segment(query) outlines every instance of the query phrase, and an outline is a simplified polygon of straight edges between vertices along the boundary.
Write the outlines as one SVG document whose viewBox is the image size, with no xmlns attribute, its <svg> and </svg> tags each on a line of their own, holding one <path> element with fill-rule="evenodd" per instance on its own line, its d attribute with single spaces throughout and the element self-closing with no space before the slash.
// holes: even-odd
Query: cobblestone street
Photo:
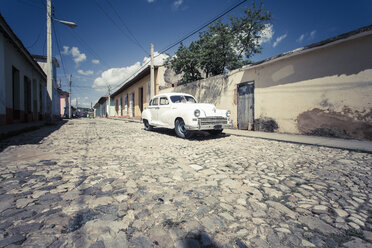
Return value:
<svg viewBox="0 0 372 248">
<path fill-rule="evenodd" d="M 66 123 L 53 132 L 50 126 L 3 141 L 0 161 L 0 247 L 191 247 L 372 247 L 372 155 L 338 149 L 287 143 L 228 135 L 212 136 L 200 135 L 188 140 L 177 138 L 172 130 L 145 131 L 140 123 L 102 119 L 74 119 Z"/>
</svg>

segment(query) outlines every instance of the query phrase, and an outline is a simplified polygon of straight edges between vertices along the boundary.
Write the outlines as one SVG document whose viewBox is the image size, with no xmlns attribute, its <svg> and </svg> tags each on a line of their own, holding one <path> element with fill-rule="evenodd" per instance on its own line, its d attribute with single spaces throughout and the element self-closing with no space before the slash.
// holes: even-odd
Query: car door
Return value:
<svg viewBox="0 0 372 248">
<path fill-rule="evenodd" d="M 153 125 L 157 125 L 159 124 L 158 115 L 159 106 L 158 105 L 159 99 L 160 98 L 156 97 L 154 98 L 153 98 L 148 107 L 149 111 L 150 111 L 151 117 L 150 124 Z"/>
<path fill-rule="evenodd" d="M 169 99 L 165 96 L 160 96 L 159 99 L 159 104 L 158 115 L 159 125 L 166 127 L 169 127 L 171 119 L 169 114 L 170 108 L 170 104 Z"/>
</svg>

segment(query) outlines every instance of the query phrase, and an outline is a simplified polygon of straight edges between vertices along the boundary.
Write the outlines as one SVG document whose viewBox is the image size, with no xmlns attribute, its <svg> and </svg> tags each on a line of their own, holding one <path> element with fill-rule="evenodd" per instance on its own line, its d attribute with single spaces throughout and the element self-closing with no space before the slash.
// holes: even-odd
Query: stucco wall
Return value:
<svg viewBox="0 0 372 248">
<path fill-rule="evenodd" d="M 236 90 L 239 83 L 253 80 L 255 84 L 255 122 L 269 119 L 275 122 L 278 127 L 277 132 L 310 134 L 343 137 L 349 137 L 372 140 L 372 57 L 369 52 L 372 48 L 372 34 L 366 36 L 332 43 L 321 48 L 313 49 L 275 59 L 261 64 L 234 71 L 224 76 L 219 76 L 164 90 L 161 92 L 185 92 L 193 94 L 200 101 L 214 103 L 217 107 L 231 110 L 235 128 L 237 123 L 237 97 Z"/>
<path fill-rule="evenodd" d="M 25 111 L 24 104 L 25 106 L 24 91 L 24 77 L 26 76 L 31 82 L 31 111 L 35 110 L 34 109 L 34 90 L 33 83 L 35 79 L 37 83 L 36 91 L 37 103 L 36 101 L 37 107 L 36 108 L 39 112 L 39 90 L 40 84 L 45 85 L 45 78 L 34 67 L 25 57 L 25 56 L 18 51 L 12 43 L 5 39 L 4 40 L 4 65 L 5 87 L 5 105 L 8 110 L 6 115 L 10 114 L 13 107 L 13 103 L 12 98 L 13 94 L 12 81 L 12 67 L 14 66 L 19 72 L 19 83 L 20 81 L 19 93 L 20 97 L 19 102 L 19 109 L 23 112 Z M 35 118 L 38 115 L 29 114 L 28 121 Z M 26 121 L 22 118 L 25 116 L 21 113 L 21 121 Z M 43 109 L 46 110 L 45 106 Z"/>
<path fill-rule="evenodd" d="M 120 96 L 123 98 L 123 115 L 120 115 L 119 111 L 112 112 L 112 116 L 119 116 L 130 117 L 130 115 L 126 115 L 124 111 L 125 107 L 125 95 L 128 94 L 128 100 L 131 93 L 134 93 L 134 118 L 141 118 L 140 101 L 140 88 L 143 88 L 143 109 L 148 106 L 150 98 L 150 74 L 137 81 L 137 82 L 114 97 L 114 101 L 118 100 L 120 106 Z M 164 67 L 159 67 L 155 69 L 154 77 L 155 79 L 155 95 L 159 93 L 159 86 L 165 86 L 164 75 L 166 68 Z M 128 109 L 129 107 L 129 99 L 128 101 Z M 120 107 L 118 108 L 120 111 Z M 130 114 L 130 109 L 129 112 Z"/>
<path fill-rule="evenodd" d="M 5 73 L 4 68 L 5 70 L 4 51 L 4 40 L 3 35 L 0 35 L 0 124 L 5 124 L 5 116 L 6 112 L 5 95 L 6 91 L 5 82 Z"/>
</svg>

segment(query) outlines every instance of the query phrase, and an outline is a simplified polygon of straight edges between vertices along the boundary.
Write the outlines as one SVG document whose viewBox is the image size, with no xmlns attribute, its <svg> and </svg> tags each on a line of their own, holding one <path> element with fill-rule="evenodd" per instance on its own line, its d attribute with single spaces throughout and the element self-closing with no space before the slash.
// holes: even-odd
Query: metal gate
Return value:
<svg viewBox="0 0 372 248">
<path fill-rule="evenodd" d="M 237 121 L 238 129 L 253 130 L 254 120 L 254 81 L 247 81 L 249 82 L 244 82 L 239 84 L 237 89 L 238 93 L 237 110 Z"/>
</svg>

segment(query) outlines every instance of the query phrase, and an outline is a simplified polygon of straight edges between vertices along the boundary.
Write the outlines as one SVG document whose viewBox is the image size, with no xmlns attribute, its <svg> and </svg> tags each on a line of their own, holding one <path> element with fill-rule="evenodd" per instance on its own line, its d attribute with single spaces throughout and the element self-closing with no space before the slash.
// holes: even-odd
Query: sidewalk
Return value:
<svg viewBox="0 0 372 248">
<path fill-rule="evenodd" d="M 303 135 L 289 134 L 274 133 L 254 131 L 241 130 L 233 129 L 225 129 L 224 133 L 231 135 L 242 136 L 252 138 L 258 138 L 277 141 L 293 143 L 310 145 L 325 146 L 323 147 L 337 148 L 355 151 L 362 152 L 372 153 L 372 141 L 362 141 L 350 139 L 351 140 L 344 139 L 324 137 Z"/>
<path fill-rule="evenodd" d="M 224 129 L 224 133 L 231 135 L 242 136 L 250 138 L 256 138 L 286 142 L 299 144 L 312 145 L 343 149 L 348 150 L 360 152 L 372 153 L 372 141 L 362 141 L 351 139 L 330 138 L 328 137 L 312 136 L 292 134 L 274 133 L 266 132 L 252 131 L 233 129 Z M 137 120 L 111 117 L 110 119 L 141 123 L 141 121 Z"/>
<path fill-rule="evenodd" d="M 10 137 L 18 134 L 22 132 L 26 132 L 29 131 L 34 130 L 45 125 L 45 121 L 40 121 L 36 122 L 20 123 L 16 124 L 4 125 L 0 126 L 0 139 Z"/>
</svg>

